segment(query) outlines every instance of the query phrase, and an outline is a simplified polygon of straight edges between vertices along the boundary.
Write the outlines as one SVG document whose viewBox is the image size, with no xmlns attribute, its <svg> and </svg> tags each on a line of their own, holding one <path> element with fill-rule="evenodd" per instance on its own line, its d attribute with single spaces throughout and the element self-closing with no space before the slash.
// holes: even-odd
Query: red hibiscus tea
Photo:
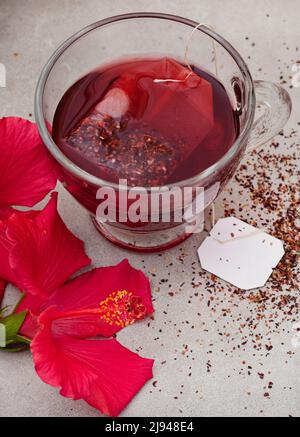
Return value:
<svg viewBox="0 0 300 437">
<path fill-rule="evenodd" d="M 68 89 L 59 104 L 54 117 L 53 130 L 54 139 L 64 153 L 77 165 L 91 174 L 110 182 L 117 182 L 121 179 L 126 179 L 129 186 L 161 186 L 167 184 L 172 184 L 195 175 L 218 161 L 232 145 L 238 135 L 239 127 L 238 120 L 225 89 L 217 79 L 195 66 L 190 69 L 175 59 L 165 57 L 153 59 L 144 58 L 121 61 L 93 71 L 83 77 Z"/>
</svg>

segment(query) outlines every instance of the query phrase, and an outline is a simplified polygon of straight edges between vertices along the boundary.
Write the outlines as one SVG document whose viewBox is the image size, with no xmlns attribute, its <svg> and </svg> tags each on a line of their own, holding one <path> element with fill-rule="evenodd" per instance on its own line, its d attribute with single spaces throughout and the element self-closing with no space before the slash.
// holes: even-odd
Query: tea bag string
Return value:
<svg viewBox="0 0 300 437">
<path fill-rule="evenodd" d="M 194 32 L 202 26 L 204 26 L 213 30 L 213 27 L 205 23 L 200 23 L 194 27 L 187 40 L 186 46 L 185 50 L 184 61 L 187 67 L 190 71 L 184 79 L 154 79 L 153 82 L 156 83 L 170 82 L 181 83 L 185 82 L 193 73 L 193 70 L 188 60 L 188 54 L 190 46 L 190 45 Z M 212 40 L 213 54 L 213 59 L 215 67 L 215 73 L 217 77 L 218 75 L 218 70 L 216 56 L 216 51 L 215 42 L 213 38 Z"/>
</svg>

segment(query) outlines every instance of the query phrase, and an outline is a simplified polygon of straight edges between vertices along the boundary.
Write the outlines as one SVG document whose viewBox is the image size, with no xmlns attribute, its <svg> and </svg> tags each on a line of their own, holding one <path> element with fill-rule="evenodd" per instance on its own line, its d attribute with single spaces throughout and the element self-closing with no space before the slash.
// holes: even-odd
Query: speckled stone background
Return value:
<svg viewBox="0 0 300 437">
<path fill-rule="evenodd" d="M 109 244 L 96 233 L 86 214 L 64 190 L 60 189 L 59 209 L 64 219 L 73 232 L 86 242 L 87 251 L 96 266 L 115 264 L 126 256 L 134 266 L 142 268 L 151 278 L 156 312 L 153 320 L 146 320 L 124 330 L 118 337 L 122 344 L 146 357 L 155 358 L 154 378 L 139 393 L 124 412 L 122 416 L 300 416 L 300 348 L 293 347 L 293 328 L 300 317 L 298 311 L 300 298 L 295 279 L 295 269 L 290 279 L 274 277 L 263 289 L 248 293 L 241 292 L 201 270 L 196 254 L 202 236 L 196 235 L 180 246 L 165 253 L 144 256 L 126 252 Z M 282 133 L 256 153 L 245 157 L 236 176 L 216 202 L 217 216 L 222 217 L 229 209 L 240 218 L 254 221 L 268 231 L 274 231 L 276 220 L 293 210 L 298 168 L 296 150 L 299 146 L 300 114 L 300 89 L 291 85 L 292 65 L 300 61 L 298 46 L 300 42 L 299 24 L 300 8 L 299 0 L 282 1 L 278 0 L 187 0 L 183 1 L 107 0 L 0 0 L 0 60 L 7 68 L 7 88 L 0 88 L 0 115 L 18 115 L 32 119 L 34 90 L 39 72 L 52 51 L 67 37 L 82 27 L 98 19 L 124 12 L 143 10 L 167 12 L 184 16 L 212 25 L 236 47 L 248 63 L 255 79 L 266 79 L 281 83 L 291 94 L 294 106 L 292 116 Z M 62 398 L 56 391 L 39 380 L 33 369 L 30 352 L 15 355 L 0 353 L 0 416 L 98 416 L 97 412 L 83 402 Z M 9 286 L 6 301 L 10 303 L 16 299 L 17 291 Z M 293 219 L 289 219 L 285 240 L 295 232 Z"/>
</svg>

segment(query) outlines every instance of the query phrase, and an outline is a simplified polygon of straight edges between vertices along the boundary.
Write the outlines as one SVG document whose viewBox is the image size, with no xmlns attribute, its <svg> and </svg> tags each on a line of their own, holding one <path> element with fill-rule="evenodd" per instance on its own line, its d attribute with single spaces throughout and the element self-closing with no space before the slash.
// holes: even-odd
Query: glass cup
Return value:
<svg viewBox="0 0 300 437">
<path fill-rule="evenodd" d="M 252 147 L 263 144 L 277 134 L 287 121 L 291 111 L 291 101 L 287 92 L 282 88 L 270 82 L 253 80 L 246 64 L 237 51 L 222 37 L 208 27 L 178 16 L 158 13 L 131 13 L 104 19 L 88 26 L 69 38 L 56 50 L 43 69 L 37 85 L 35 100 L 35 116 L 40 135 L 45 145 L 62 168 L 64 186 L 90 214 L 95 225 L 101 234 L 114 243 L 124 248 L 147 252 L 161 250 L 174 246 L 199 230 L 198 216 L 213 202 L 235 171 L 247 147 Z M 175 205 L 171 206 L 172 211 L 167 220 L 151 219 L 136 223 L 131 221 L 103 220 L 96 215 L 98 204 L 97 191 L 104 187 L 113 189 L 118 198 L 128 194 L 128 187 L 106 181 L 86 172 L 65 156 L 51 137 L 51 127 L 57 105 L 67 89 L 81 77 L 97 67 L 110 63 L 124 57 L 150 56 L 159 54 L 177 59 L 183 58 L 188 39 L 189 40 L 188 62 L 199 67 L 215 77 L 222 83 L 239 118 L 240 132 L 235 142 L 221 159 L 195 176 L 179 181 L 176 185 L 181 191 L 186 187 L 200 187 L 204 190 L 203 209 L 198 209 L 186 219 L 186 215 L 182 214 L 183 219 L 179 221 L 174 219 Z M 156 187 L 141 187 L 149 202 L 155 193 Z M 185 207 L 190 209 L 198 195 L 194 193 Z M 113 206 L 121 210 L 128 207 L 121 204 Z"/>
</svg>

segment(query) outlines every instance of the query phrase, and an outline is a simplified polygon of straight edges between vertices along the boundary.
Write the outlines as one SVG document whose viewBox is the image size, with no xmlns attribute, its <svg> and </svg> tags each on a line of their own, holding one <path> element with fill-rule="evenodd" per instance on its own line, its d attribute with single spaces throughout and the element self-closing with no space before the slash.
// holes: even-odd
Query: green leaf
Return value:
<svg viewBox="0 0 300 437">
<path fill-rule="evenodd" d="M 4 316 L 5 312 L 8 310 L 9 306 L 6 306 L 0 309 L 0 318 Z"/>
<path fill-rule="evenodd" d="M 9 352 L 17 352 L 25 350 L 29 348 L 30 343 L 30 339 L 27 338 L 23 336 L 17 334 L 13 339 L 5 341 L 5 346 L 0 347 L 0 351 L 1 350 Z M 0 323 L 0 328 L 5 326 Z"/>
<path fill-rule="evenodd" d="M 27 311 L 23 311 L 19 313 L 14 313 L 9 315 L 1 320 L 1 324 L 5 326 L 6 334 L 6 342 L 8 342 L 12 340 L 15 341 L 15 338 L 26 317 Z"/>
<path fill-rule="evenodd" d="M 5 347 L 0 347 L 0 351 L 11 352 L 18 352 L 26 350 L 30 347 L 29 346 L 28 344 L 17 343 L 13 343 L 9 345 L 8 345 Z"/>
<path fill-rule="evenodd" d="M 16 342 L 17 341 L 20 343 L 30 345 L 31 341 L 30 339 L 24 336 L 18 334 L 15 338 L 16 338 Z"/>
<path fill-rule="evenodd" d="M 0 320 L 0 349 L 9 352 L 18 352 L 29 348 L 30 343 L 30 339 L 23 336 L 18 333 L 26 317 L 27 312 L 26 310 L 19 313 L 13 313 L 1 319 Z"/>
</svg>

